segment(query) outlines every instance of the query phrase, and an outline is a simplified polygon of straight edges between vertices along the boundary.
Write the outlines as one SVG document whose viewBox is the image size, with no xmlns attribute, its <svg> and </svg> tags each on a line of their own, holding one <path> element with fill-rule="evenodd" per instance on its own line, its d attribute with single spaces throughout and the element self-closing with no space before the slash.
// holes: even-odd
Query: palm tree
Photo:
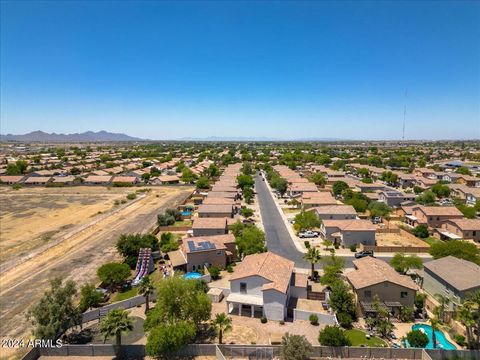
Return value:
<svg viewBox="0 0 480 360">
<path fill-rule="evenodd" d="M 462 304 L 457 311 L 457 319 L 465 326 L 466 330 L 468 349 L 480 349 L 480 291 L 476 291 L 478 292 L 468 294 L 464 300 Z"/>
<path fill-rule="evenodd" d="M 448 306 L 450 303 L 450 298 L 446 296 L 439 294 L 435 294 L 434 296 L 437 301 L 439 302 L 439 307 L 435 310 L 438 312 L 438 316 L 442 323 L 446 323 L 446 311 L 448 310 Z"/>
<path fill-rule="evenodd" d="M 311 277 L 313 280 L 314 276 L 314 272 L 315 270 L 313 266 L 321 261 L 321 256 L 320 252 L 317 248 L 313 247 L 310 247 L 304 257 L 305 260 L 311 263 Z"/>
<path fill-rule="evenodd" d="M 218 332 L 219 344 L 222 344 L 223 333 L 231 329 L 232 325 L 231 326 L 232 320 L 232 319 L 228 317 L 225 313 L 219 313 L 217 314 L 216 314 L 215 318 L 212 322 L 212 324 L 216 329 Z"/>
<path fill-rule="evenodd" d="M 101 333 L 104 337 L 104 343 L 110 336 L 115 336 L 116 340 L 116 345 L 115 349 L 117 356 L 121 346 L 121 336 L 122 332 L 124 332 L 133 330 L 133 320 L 129 315 L 127 311 L 120 309 L 115 309 L 110 311 L 109 311 L 105 317 L 101 319 L 99 329 Z"/>
<path fill-rule="evenodd" d="M 434 317 L 433 317 L 429 319 L 429 321 L 431 326 L 432 334 L 432 339 L 433 347 L 435 350 L 436 346 L 436 336 L 435 331 L 438 330 L 439 326 L 440 323 L 438 319 Z"/>
<path fill-rule="evenodd" d="M 149 310 L 149 299 L 150 295 L 152 295 L 155 289 L 154 285 L 153 285 L 148 276 L 144 276 L 142 280 L 139 285 L 139 294 L 143 295 L 145 297 L 146 303 L 145 312 L 146 314 Z"/>
</svg>

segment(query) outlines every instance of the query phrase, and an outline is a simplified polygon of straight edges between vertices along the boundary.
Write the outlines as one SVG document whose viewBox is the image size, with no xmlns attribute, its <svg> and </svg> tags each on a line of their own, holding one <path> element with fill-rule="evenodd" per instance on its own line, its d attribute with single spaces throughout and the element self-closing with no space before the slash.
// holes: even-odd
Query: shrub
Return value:
<svg viewBox="0 0 480 360">
<path fill-rule="evenodd" d="M 209 272 L 213 280 L 216 280 L 220 278 L 220 269 L 216 266 L 214 265 L 209 268 Z"/>
<path fill-rule="evenodd" d="M 356 252 L 357 248 L 357 244 L 351 244 L 349 248 L 351 252 Z"/>
<path fill-rule="evenodd" d="M 260 320 L 262 324 L 268 323 L 266 322 L 268 321 L 267 318 L 264 316 L 262 316 Z"/>
<path fill-rule="evenodd" d="M 455 334 L 453 337 L 454 340 L 458 345 L 463 346 L 465 345 L 465 340 L 466 340 L 464 336 L 460 334 Z"/>
<path fill-rule="evenodd" d="M 296 335 L 291 335 L 287 333 L 282 337 L 282 346 L 280 352 L 280 360 L 305 360 L 309 359 L 312 352 L 312 346 L 304 336 Z"/>
<path fill-rule="evenodd" d="M 337 319 L 340 325 L 345 328 L 351 328 L 353 320 L 351 315 L 349 313 L 345 312 L 339 312 L 336 314 L 337 318 Z"/>
<path fill-rule="evenodd" d="M 304 243 L 305 246 L 308 250 L 310 247 L 311 246 L 309 241 L 307 240 L 305 240 Z"/>
<path fill-rule="evenodd" d="M 229 273 L 233 273 L 234 269 L 233 271 L 233 266 L 230 264 L 229 263 L 226 267 L 227 272 Z"/>
<path fill-rule="evenodd" d="M 316 314 L 312 314 L 309 316 L 309 320 L 312 325 L 318 325 L 318 316 Z"/>
<path fill-rule="evenodd" d="M 128 200 L 132 200 L 136 198 L 136 194 L 135 193 L 131 193 L 126 196 L 126 197 Z"/>
<path fill-rule="evenodd" d="M 426 238 L 430 235 L 429 234 L 427 226 L 423 225 L 418 225 L 412 230 L 412 234 L 420 238 Z"/>
<path fill-rule="evenodd" d="M 409 332 L 408 332 L 406 336 L 407 340 L 409 343 L 411 347 L 419 348 L 423 348 L 428 344 L 429 340 L 428 336 L 424 333 L 418 330 L 413 330 Z"/>
<path fill-rule="evenodd" d="M 18 184 L 14 184 L 10 187 L 14 190 L 18 190 L 22 188 L 22 185 Z"/>
<path fill-rule="evenodd" d="M 282 319 L 279 323 L 280 325 L 284 325 L 285 323 L 284 319 L 283 321 Z"/>
<path fill-rule="evenodd" d="M 327 325 L 324 329 L 320 331 L 318 340 L 321 345 L 326 346 L 347 346 L 351 345 L 350 341 L 346 335 L 344 330 L 337 326 L 333 326 Z"/>
</svg>

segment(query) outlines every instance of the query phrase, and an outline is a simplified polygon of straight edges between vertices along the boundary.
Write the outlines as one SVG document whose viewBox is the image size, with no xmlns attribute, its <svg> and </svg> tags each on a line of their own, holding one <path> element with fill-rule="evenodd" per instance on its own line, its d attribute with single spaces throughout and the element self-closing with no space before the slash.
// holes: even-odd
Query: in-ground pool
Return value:
<svg viewBox="0 0 480 360">
<path fill-rule="evenodd" d="M 202 275 L 200 273 L 196 272 L 189 272 L 184 275 L 185 280 L 186 279 L 200 279 Z"/>
<path fill-rule="evenodd" d="M 457 348 L 453 344 L 448 341 L 442 331 L 436 329 L 435 333 L 436 337 L 436 348 L 448 350 L 454 350 Z M 432 329 L 430 325 L 424 324 L 416 324 L 412 326 L 412 330 L 419 330 L 425 332 L 429 339 L 429 343 L 427 344 L 426 349 L 433 349 L 432 334 Z M 409 348 L 408 343 L 406 342 Z"/>
<path fill-rule="evenodd" d="M 184 216 L 189 216 L 193 213 L 192 212 L 191 210 L 185 210 L 181 212 L 181 215 Z"/>
</svg>

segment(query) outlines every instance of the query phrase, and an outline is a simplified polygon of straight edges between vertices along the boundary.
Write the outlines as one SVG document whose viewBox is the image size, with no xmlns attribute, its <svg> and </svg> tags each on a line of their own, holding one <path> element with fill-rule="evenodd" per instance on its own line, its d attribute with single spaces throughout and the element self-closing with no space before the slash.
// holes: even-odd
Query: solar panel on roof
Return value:
<svg viewBox="0 0 480 360">
<path fill-rule="evenodd" d="M 190 251 L 192 252 L 199 251 L 203 251 L 212 249 L 216 249 L 215 244 L 209 241 L 206 241 L 198 242 L 196 245 L 194 241 L 188 241 L 187 243 Z"/>
</svg>

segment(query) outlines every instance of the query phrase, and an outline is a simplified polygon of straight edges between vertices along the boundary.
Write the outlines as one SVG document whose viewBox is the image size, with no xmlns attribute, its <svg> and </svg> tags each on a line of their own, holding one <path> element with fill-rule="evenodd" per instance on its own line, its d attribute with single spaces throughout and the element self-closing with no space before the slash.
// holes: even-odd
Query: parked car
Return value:
<svg viewBox="0 0 480 360">
<path fill-rule="evenodd" d="M 372 218 L 372 223 L 374 224 L 378 224 L 382 222 L 382 221 L 381 217 L 375 216 L 376 217 Z"/>
<path fill-rule="evenodd" d="M 450 199 L 446 198 L 445 199 L 441 199 L 439 202 L 440 205 L 443 206 L 449 206 L 453 205 L 453 203 Z"/>
<path fill-rule="evenodd" d="M 300 238 L 315 238 L 319 236 L 319 233 L 315 231 L 302 231 L 304 232 L 300 232 L 299 235 Z"/>
<path fill-rule="evenodd" d="M 364 250 L 366 251 L 362 251 L 355 253 L 355 258 L 357 258 L 357 259 L 369 256 L 374 257 L 374 252 L 372 251 Z"/>
</svg>

